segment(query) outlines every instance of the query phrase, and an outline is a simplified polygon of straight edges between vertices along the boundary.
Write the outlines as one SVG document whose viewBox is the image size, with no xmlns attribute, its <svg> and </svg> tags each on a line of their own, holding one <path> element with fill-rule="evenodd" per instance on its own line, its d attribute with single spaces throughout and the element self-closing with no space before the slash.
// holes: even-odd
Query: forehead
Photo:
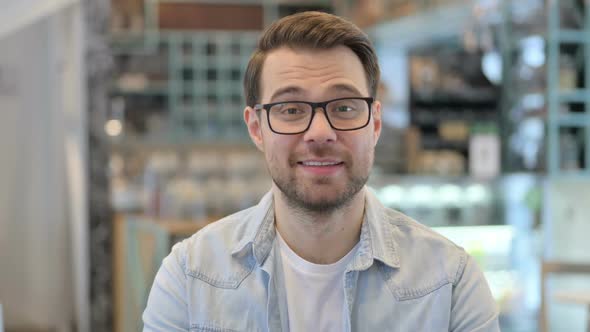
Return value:
<svg viewBox="0 0 590 332">
<path fill-rule="evenodd" d="M 328 49 L 306 49 L 282 47 L 268 53 L 263 66 L 261 77 L 261 98 L 263 103 L 284 99 L 290 96 L 295 97 L 307 98 L 311 100 L 316 99 L 346 96 L 369 96 L 366 74 L 361 61 L 352 50 L 343 46 L 339 46 Z"/>
</svg>

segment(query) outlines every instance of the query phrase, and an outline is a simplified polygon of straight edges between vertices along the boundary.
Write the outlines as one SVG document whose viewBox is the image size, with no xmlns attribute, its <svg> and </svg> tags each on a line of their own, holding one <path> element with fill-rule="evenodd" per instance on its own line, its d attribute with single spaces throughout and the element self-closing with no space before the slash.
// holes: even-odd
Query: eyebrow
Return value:
<svg viewBox="0 0 590 332">
<path fill-rule="evenodd" d="M 285 95 L 298 94 L 303 94 L 303 89 L 297 86 L 287 86 L 277 89 L 272 95 L 270 101 L 274 101 L 278 98 Z M 327 90 L 330 92 L 347 92 L 352 94 L 356 97 L 362 95 L 359 90 L 355 87 L 351 85 L 347 84 L 337 84 L 332 86 Z"/>
<path fill-rule="evenodd" d="M 331 87 L 330 87 L 329 91 L 342 92 L 348 92 L 356 95 L 355 96 L 355 97 L 360 96 L 362 96 L 361 92 L 355 87 L 351 85 L 347 84 L 337 84 Z"/>
<path fill-rule="evenodd" d="M 271 102 L 276 100 L 279 97 L 290 94 L 297 94 L 302 93 L 303 89 L 299 87 L 295 86 L 288 86 L 280 88 L 273 93 L 270 99 Z"/>
</svg>

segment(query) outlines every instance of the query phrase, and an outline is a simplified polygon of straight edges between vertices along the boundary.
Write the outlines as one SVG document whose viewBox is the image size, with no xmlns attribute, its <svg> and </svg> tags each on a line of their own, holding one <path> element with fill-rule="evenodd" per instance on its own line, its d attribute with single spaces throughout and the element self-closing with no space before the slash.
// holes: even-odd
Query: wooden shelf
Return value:
<svg viewBox="0 0 590 332">
<path fill-rule="evenodd" d="M 550 326 L 549 320 L 549 316 L 547 312 L 547 301 L 546 297 L 547 295 L 546 282 L 550 274 L 585 274 L 590 275 L 590 264 L 574 262 L 548 261 L 544 261 L 541 265 L 541 302 L 539 322 L 539 331 L 546 332 Z M 576 300 L 578 303 L 580 299 L 585 304 L 589 304 L 588 310 L 590 314 L 590 306 L 588 298 L 581 299 L 580 296 L 582 294 L 590 295 L 587 290 L 583 290 L 576 296 L 567 295 L 567 299 L 565 298 L 563 293 L 557 293 L 558 299 L 561 300 Z M 587 327 L 590 331 L 590 319 Z"/>
</svg>

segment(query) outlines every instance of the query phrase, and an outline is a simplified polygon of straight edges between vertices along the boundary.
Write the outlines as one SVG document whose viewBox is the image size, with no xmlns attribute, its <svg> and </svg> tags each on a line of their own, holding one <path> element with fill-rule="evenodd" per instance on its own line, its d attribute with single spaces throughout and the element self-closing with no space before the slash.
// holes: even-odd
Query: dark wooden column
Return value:
<svg viewBox="0 0 590 332">
<path fill-rule="evenodd" d="M 110 11 L 110 1 L 104 0 L 82 0 L 85 28 L 86 53 L 85 51 L 88 110 L 88 139 L 89 177 L 88 181 L 89 191 L 89 217 L 90 279 L 90 321 L 91 331 L 112 331 L 112 253 L 111 246 L 113 213 L 111 209 L 109 197 L 109 182 L 107 176 L 107 171 L 109 155 L 109 146 L 104 133 L 104 120 L 109 108 L 108 91 L 108 84 L 110 80 L 112 64 L 112 57 L 108 42 Z"/>
</svg>

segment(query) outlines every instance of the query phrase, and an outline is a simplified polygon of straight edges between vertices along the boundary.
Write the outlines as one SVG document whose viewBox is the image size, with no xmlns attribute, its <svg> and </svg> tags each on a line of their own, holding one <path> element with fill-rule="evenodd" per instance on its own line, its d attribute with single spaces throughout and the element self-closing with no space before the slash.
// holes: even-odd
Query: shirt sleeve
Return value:
<svg viewBox="0 0 590 332">
<path fill-rule="evenodd" d="M 186 241 L 182 241 L 174 246 L 171 253 L 166 257 L 157 273 L 149 295 L 146 308 L 143 314 L 143 332 L 168 331 L 176 332 L 179 331 L 190 331 L 187 302 L 186 275 L 184 271 L 186 250 Z"/>
<path fill-rule="evenodd" d="M 450 327 L 449 331 L 458 332 L 499 332 L 498 309 L 495 301 L 492 296 L 488 285 L 483 273 L 470 255 L 466 254 L 466 262 L 453 289 Z"/>
</svg>

